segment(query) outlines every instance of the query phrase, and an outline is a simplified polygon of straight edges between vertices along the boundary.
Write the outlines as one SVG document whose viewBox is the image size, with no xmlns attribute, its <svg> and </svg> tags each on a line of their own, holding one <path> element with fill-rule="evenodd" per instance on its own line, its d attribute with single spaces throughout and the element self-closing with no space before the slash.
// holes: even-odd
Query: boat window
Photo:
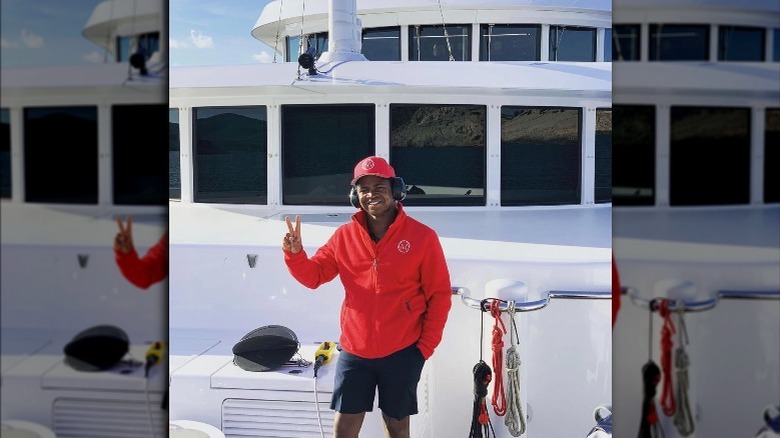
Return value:
<svg viewBox="0 0 780 438">
<path fill-rule="evenodd" d="M 245 107 L 207 107 L 193 108 L 194 186 L 194 202 L 236 204 L 267 204 L 267 114 L 265 106 L 247 106 Z"/>
<path fill-rule="evenodd" d="M 169 109 L 168 131 L 169 147 L 168 152 L 169 162 L 169 170 L 168 174 L 169 182 L 169 199 L 181 199 L 181 183 L 180 160 L 180 152 L 181 146 L 180 142 L 179 119 L 179 109 Z"/>
<path fill-rule="evenodd" d="M 11 144 L 10 121 L 10 113 L 8 109 L 4 108 L 0 110 L 0 198 L 11 198 L 12 194 L 11 167 Z"/>
<path fill-rule="evenodd" d="M 612 198 L 613 206 L 624 206 L 655 205 L 655 136 L 656 112 L 654 106 L 623 105 L 613 105 L 613 122 L 612 155 L 618 157 L 612 162 L 621 164 L 613 168 L 612 185 Z"/>
<path fill-rule="evenodd" d="M 780 62 L 780 29 L 773 29 L 773 49 L 772 60 L 775 62 Z"/>
<path fill-rule="evenodd" d="M 617 61 L 638 61 L 640 58 L 640 25 L 635 25 L 615 25 L 612 33 L 611 31 L 612 47 L 611 52 L 612 60 Z M 607 52 L 605 49 L 605 57 Z"/>
<path fill-rule="evenodd" d="M 73 204 L 97 204 L 98 198 L 98 126 L 96 106 L 74 106 L 72 107 L 45 107 L 25 108 L 23 117 L 25 202 Z"/>
<path fill-rule="evenodd" d="M 776 203 L 780 202 L 780 172 L 777 171 L 780 167 L 780 140 L 780 108 L 767 108 L 765 115 L 764 154 L 764 203 Z"/>
<path fill-rule="evenodd" d="M 445 27 L 441 25 L 418 25 L 409 27 L 409 59 L 416 61 L 448 61 L 450 48 L 453 58 L 457 61 L 471 61 L 470 25 L 447 24 L 445 36 Z"/>
<path fill-rule="evenodd" d="M 401 61 L 400 27 L 389 27 L 364 29 L 362 33 L 362 53 L 368 60 L 375 61 Z"/>
<path fill-rule="evenodd" d="M 444 105 L 390 104 L 390 155 L 391 163 L 407 185 L 407 198 L 404 205 L 435 205 L 440 206 L 485 205 L 486 157 L 486 107 L 477 105 Z"/>
<path fill-rule="evenodd" d="M 672 106 L 670 110 L 670 205 L 683 206 L 702 205 L 745 204 L 750 202 L 750 108 L 696 107 Z"/>
<path fill-rule="evenodd" d="M 506 206 L 577 204 L 581 203 L 581 118 L 582 110 L 578 108 L 504 106 L 501 110 L 501 205 Z"/>
<path fill-rule="evenodd" d="M 765 31 L 763 28 L 730 26 L 719 26 L 718 53 L 718 60 L 723 61 L 764 61 L 765 43 Z"/>
<path fill-rule="evenodd" d="M 136 52 L 142 52 L 148 61 L 151 55 L 159 50 L 160 32 L 152 32 L 133 36 L 121 36 L 116 38 L 116 58 L 117 62 L 124 62 L 129 61 L 131 55 Z M 135 52 L 131 51 L 135 48 Z M 136 40 L 134 45 L 134 39 Z"/>
<path fill-rule="evenodd" d="M 549 60 L 554 61 L 595 61 L 596 45 L 596 28 L 568 26 L 550 26 L 549 44 Z"/>
<path fill-rule="evenodd" d="M 541 25 L 525 24 L 481 24 L 480 29 L 480 61 L 540 61 L 540 39 Z"/>
<path fill-rule="evenodd" d="M 611 62 L 612 60 L 611 56 L 612 52 L 612 29 L 606 28 L 604 31 L 603 52 L 604 60 L 606 62 Z"/>
<path fill-rule="evenodd" d="M 281 105 L 282 143 L 282 202 L 286 205 L 332 205 L 345 206 L 349 205 L 348 194 L 355 164 L 366 157 L 375 154 L 375 106 L 371 104 L 356 104 L 352 105 Z"/>
<path fill-rule="evenodd" d="M 167 104 L 144 104 L 140 105 L 112 105 L 112 127 L 113 203 L 119 205 L 165 205 L 167 200 L 165 178 L 165 170 L 168 165 L 168 154 L 157 141 L 149 140 L 166 138 L 168 134 L 168 126 L 165 120 L 165 113 L 168 109 Z"/>
<path fill-rule="evenodd" d="M 300 36 L 290 37 L 289 35 L 286 39 L 286 62 L 296 62 L 300 54 L 299 52 Z"/>
<path fill-rule="evenodd" d="M 649 30 L 649 60 L 670 61 L 693 61 L 709 59 L 709 25 L 663 24 L 651 24 Z"/>
<path fill-rule="evenodd" d="M 328 51 L 328 32 L 320 32 L 322 33 L 309 34 L 304 36 L 305 40 L 305 45 L 304 49 L 308 52 L 309 51 L 313 51 L 313 55 L 315 60 L 319 58 L 322 53 Z"/>
<path fill-rule="evenodd" d="M 596 114 L 595 155 L 595 188 L 594 199 L 596 203 L 607 203 L 611 202 L 612 180 L 612 108 L 597 108 Z"/>
</svg>

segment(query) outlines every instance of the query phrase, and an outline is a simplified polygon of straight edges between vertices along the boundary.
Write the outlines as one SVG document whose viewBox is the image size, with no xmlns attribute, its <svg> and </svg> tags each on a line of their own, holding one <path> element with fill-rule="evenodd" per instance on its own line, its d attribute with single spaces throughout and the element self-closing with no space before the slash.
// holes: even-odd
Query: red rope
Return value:
<svg viewBox="0 0 780 438">
<path fill-rule="evenodd" d="M 498 300 L 492 300 L 490 307 L 491 316 L 495 317 L 495 322 L 492 333 L 493 368 L 494 374 L 494 389 L 492 397 L 492 405 L 497 416 L 505 416 L 507 408 L 503 382 L 503 374 L 501 369 L 503 361 L 503 348 L 504 344 L 502 338 L 506 332 L 506 328 L 501 317 L 500 304 Z"/>
<path fill-rule="evenodd" d="M 662 409 L 665 415 L 670 416 L 674 415 L 676 411 L 676 405 L 674 397 L 674 390 L 672 382 L 672 347 L 673 345 L 672 336 L 676 331 L 670 317 L 669 300 L 663 300 L 659 305 L 659 314 L 664 320 L 662 329 L 661 344 L 661 364 L 663 372 L 663 380 L 661 400 Z"/>
</svg>

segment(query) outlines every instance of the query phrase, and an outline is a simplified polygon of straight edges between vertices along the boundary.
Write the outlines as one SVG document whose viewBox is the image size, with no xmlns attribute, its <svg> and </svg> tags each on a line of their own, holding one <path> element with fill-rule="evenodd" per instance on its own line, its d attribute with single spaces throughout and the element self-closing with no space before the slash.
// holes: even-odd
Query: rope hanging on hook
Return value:
<svg viewBox="0 0 780 438">
<path fill-rule="evenodd" d="M 684 308 L 678 301 L 677 311 L 680 330 L 679 342 L 680 346 L 675 351 L 675 365 L 677 382 L 676 387 L 677 403 L 677 409 L 674 418 L 674 423 L 679 433 L 683 436 L 691 435 L 695 431 L 695 426 L 691 410 L 688 393 L 689 387 L 688 369 L 690 361 L 686 351 L 685 346 L 688 342 L 688 337 L 684 317 Z"/>
<path fill-rule="evenodd" d="M 516 347 L 519 337 L 515 320 L 515 305 L 514 301 L 509 301 L 507 311 L 510 321 L 510 346 L 507 352 L 506 362 L 508 387 L 507 388 L 507 412 L 505 418 L 505 424 L 512 436 L 518 437 L 524 433 L 526 429 L 525 415 L 522 408 L 520 388 L 520 358 L 517 352 Z"/>
<path fill-rule="evenodd" d="M 497 416 L 505 416 L 507 408 L 503 382 L 502 363 L 503 365 L 503 348 L 504 344 L 502 338 L 506 332 L 506 328 L 501 317 L 500 300 L 492 300 L 490 307 L 490 311 L 495 320 L 492 333 L 493 370 L 495 375 L 494 381 L 493 394 L 491 399 L 494 410 Z"/>
<path fill-rule="evenodd" d="M 648 346 L 649 352 L 648 362 L 642 368 L 643 390 L 642 413 L 638 438 L 659 438 L 664 437 L 664 435 L 655 406 L 656 385 L 660 382 L 661 371 L 657 365 L 652 361 L 651 349 L 652 343 L 652 320 L 653 304 L 651 301 L 649 313 L 649 341 Z"/>
<path fill-rule="evenodd" d="M 474 383 L 474 397 L 472 417 L 472 421 L 470 429 L 469 438 L 489 438 L 495 434 L 486 405 L 485 399 L 487 395 L 487 389 L 492 379 L 491 368 L 482 360 L 484 325 L 484 318 L 485 306 L 487 299 L 481 301 L 480 306 L 480 337 L 479 362 L 473 367 Z"/>
<path fill-rule="evenodd" d="M 661 335 L 661 364 L 663 372 L 663 379 L 661 401 L 662 410 L 666 416 L 671 416 L 675 414 L 676 410 L 676 406 L 672 381 L 672 347 L 673 345 L 672 336 L 676 331 L 670 316 L 669 300 L 662 300 L 659 305 L 658 311 L 663 320 L 663 325 Z"/>
</svg>

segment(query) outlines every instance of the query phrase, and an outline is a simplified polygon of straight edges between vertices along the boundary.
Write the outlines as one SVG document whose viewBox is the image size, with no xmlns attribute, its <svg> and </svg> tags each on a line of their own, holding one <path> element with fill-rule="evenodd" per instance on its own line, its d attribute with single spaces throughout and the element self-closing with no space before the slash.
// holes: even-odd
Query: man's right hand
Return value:
<svg viewBox="0 0 780 438">
<path fill-rule="evenodd" d="M 296 223 L 294 229 L 289 217 L 285 217 L 285 221 L 288 227 L 289 232 L 286 235 L 283 240 L 282 247 L 283 250 L 295 254 L 299 253 L 302 249 L 302 245 L 300 231 L 301 222 L 300 220 L 300 216 L 296 216 Z"/>
<path fill-rule="evenodd" d="M 117 217 L 117 223 L 119 230 L 115 237 L 114 246 L 114 250 L 123 254 L 127 254 L 134 250 L 132 232 L 132 219 L 129 215 L 126 217 L 127 223 L 124 227 L 121 217 Z"/>
</svg>

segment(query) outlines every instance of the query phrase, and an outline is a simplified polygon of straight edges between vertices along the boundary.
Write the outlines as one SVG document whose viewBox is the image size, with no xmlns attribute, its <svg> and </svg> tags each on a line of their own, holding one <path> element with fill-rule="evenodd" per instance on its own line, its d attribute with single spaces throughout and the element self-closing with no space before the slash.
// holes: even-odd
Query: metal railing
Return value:
<svg viewBox="0 0 780 438">
<path fill-rule="evenodd" d="M 637 289 L 630 287 L 621 287 L 621 295 L 627 295 L 634 304 L 652 311 L 657 311 L 659 302 L 666 300 L 670 302 L 669 310 L 680 310 L 681 307 L 684 312 L 699 312 L 709 310 L 717 306 L 718 302 L 722 299 L 755 300 L 780 300 L 780 291 L 761 291 L 739 290 L 720 290 L 715 293 L 715 297 L 704 300 L 690 301 L 682 299 L 678 299 L 659 297 L 648 299 L 639 297 Z"/>
<path fill-rule="evenodd" d="M 516 312 L 526 312 L 538 310 L 547 306 L 552 299 L 611 299 L 611 292 L 591 291 L 547 291 L 545 298 L 532 301 L 514 302 L 514 308 Z M 469 297 L 467 288 L 454 286 L 452 289 L 452 295 L 459 295 L 462 303 L 469 307 L 485 311 L 489 311 L 490 301 L 499 301 L 499 309 L 503 312 L 509 308 L 509 302 L 496 298 L 477 299 Z"/>
</svg>

